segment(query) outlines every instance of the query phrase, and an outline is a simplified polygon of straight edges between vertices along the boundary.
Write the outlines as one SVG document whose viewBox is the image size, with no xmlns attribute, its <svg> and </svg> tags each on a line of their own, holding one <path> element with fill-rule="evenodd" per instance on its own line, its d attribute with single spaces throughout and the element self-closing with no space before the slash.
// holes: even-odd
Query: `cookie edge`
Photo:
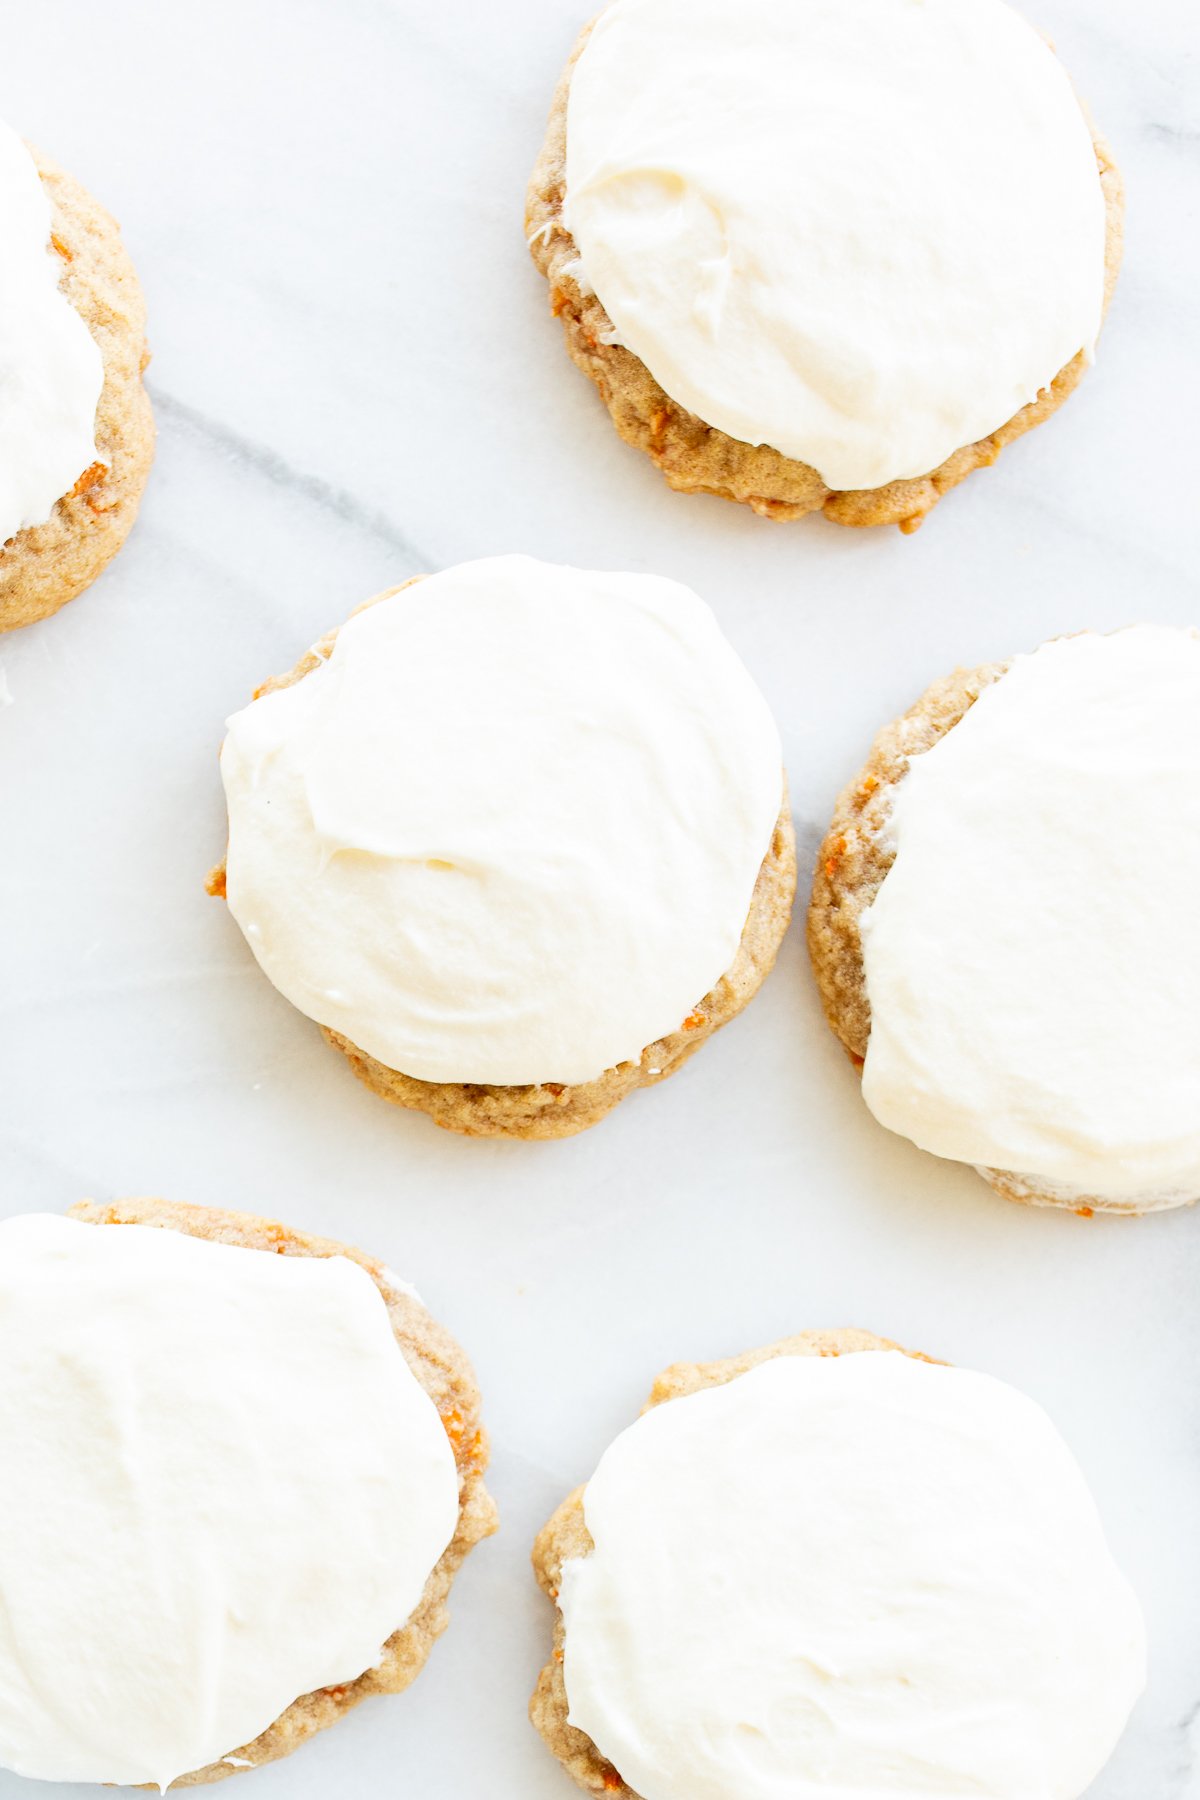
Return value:
<svg viewBox="0 0 1200 1800">
<path fill-rule="evenodd" d="M 154 455 L 155 433 L 151 404 L 142 379 L 150 358 L 145 336 L 146 306 L 141 286 L 115 220 L 79 181 L 33 146 L 27 145 L 51 207 L 51 245 L 63 260 L 60 288 L 83 320 L 101 353 L 105 378 L 96 413 L 96 447 L 101 459 L 81 474 L 73 490 L 60 498 L 47 521 L 21 530 L 0 547 L 0 634 L 52 616 L 90 586 L 121 549 L 136 519 Z"/>
</svg>

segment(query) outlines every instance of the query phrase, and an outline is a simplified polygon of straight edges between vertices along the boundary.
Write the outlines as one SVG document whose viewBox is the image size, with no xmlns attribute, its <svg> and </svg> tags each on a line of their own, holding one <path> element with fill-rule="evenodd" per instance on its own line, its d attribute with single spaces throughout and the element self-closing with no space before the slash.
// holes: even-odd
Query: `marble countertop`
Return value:
<svg viewBox="0 0 1200 1800">
<path fill-rule="evenodd" d="M 252 1777 L 256 1799 L 407 1792 L 435 1800 L 480 1793 L 563 1800 L 574 1791 L 527 1726 L 524 1709 L 552 1623 L 526 1563 L 533 1531 L 635 1411 L 660 1365 L 724 1354 L 809 1325 L 854 1323 L 1014 1381 L 1049 1407 L 1093 1482 L 1118 1556 L 1144 1598 L 1153 1648 L 1150 1690 L 1091 1800 L 1196 1800 L 1200 1795 L 1200 1217 L 1186 1212 L 1133 1223 L 1025 1211 L 875 1127 L 820 1016 L 797 922 L 761 998 L 677 1077 L 575 1141 L 537 1146 L 458 1140 L 371 1097 L 257 973 L 236 930 L 202 885 L 224 835 L 215 754 L 225 715 L 363 597 L 418 570 L 505 550 L 680 576 L 708 598 L 778 711 L 805 854 L 875 729 L 943 670 L 1025 650 L 1051 634 L 1142 619 L 1199 623 L 1200 75 L 1192 0 L 1045 0 L 1037 9 L 1109 137 L 1130 184 L 1127 262 L 1095 369 L 1061 415 L 949 497 L 916 536 L 769 523 L 716 501 L 676 497 L 614 433 L 590 385 L 570 366 L 522 240 L 522 195 L 555 78 L 586 7 L 571 0 L 435 8 L 397 0 L 211 0 L 203 8 L 109 0 L 101 17 L 69 0 L 9 9 L 0 112 L 85 180 L 120 217 L 149 298 L 159 450 L 141 519 L 125 551 L 91 593 L 55 619 L 0 643 L 0 1080 L 0 1210 L 62 1209 L 81 1196 L 150 1193 L 265 1212 L 366 1245 L 411 1278 L 471 1351 L 486 1392 L 503 1528 L 459 1577 L 450 1632 L 407 1697 L 371 1703 L 291 1759 Z M 33 1792 L 0 1773 L 0 1800 Z"/>
</svg>

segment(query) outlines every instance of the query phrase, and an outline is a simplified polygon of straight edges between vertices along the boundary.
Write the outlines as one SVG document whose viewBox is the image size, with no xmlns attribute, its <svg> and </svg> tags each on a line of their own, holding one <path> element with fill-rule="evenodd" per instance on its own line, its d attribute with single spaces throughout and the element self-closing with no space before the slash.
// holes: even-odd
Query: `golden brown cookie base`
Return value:
<svg viewBox="0 0 1200 1800">
<path fill-rule="evenodd" d="M 35 150 L 31 150 L 52 208 L 52 244 L 64 266 L 59 286 L 83 319 L 102 354 L 105 380 L 96 413 L 95 442 L 100 461 L 82 473 L 74 491 L 60 500 L 48 521 L 21 531 L 0 548 L 0 631 L 15 629 L 52 614 L 92 583 L 120 548 L 134 523 L 154 452 L 154 424 L 141 376 L 150 358 L 145 339 L 145 306 L 140 286 L 113 219 L 74 178 Z"/>
<path fill-rule="evenodd" d="M 859 923 L 895 860 L 887 829 L 898 784 L 907 773 L 911 758 L 928 750 L 963 717 L 983 689 L 1002 676 L 1009 664 L 999 663 L 967 671 L 959 670 L 932 685 L 913 707 L 882 730 L 873 743 L 864 768 L 838 797 L 831 825 L 818 852 L 808 917 L 808 945 L 827 1020 L 857 1066 L 862 1067 L 870 1031 L 870 1012 L 866 991 Z"/>
<path fill-rule="evenodd" d="M 1099 1214 L 1132 1218 L 1194 1205 L 1200 1195 L 1134 1199 L 1089 1193 L 1085 1190 L 1065 1190 L 1052 1188 L 1043 1178 L 974 1164 L 975 1171 L 1003 1198 L 1022 1205 L 1068 1210 L 1083 1218 L 1090 1218 Z"/>
<path fill-rule="evenodd" d="M 597 1123 L 634 1089 L 655 1084 L 673 1074 L 702 1044 L 748 1004 L 773 966 L 791 914 L 796 884 L 796 850 L 785 783 L 783 803 L 768 852 L 760 869 L 738 951 L 733 964 L 675 1032 L 647 1047 L 637 1061 L 623 1064 L 584 1084 L 501 1085 L 425 1082 L 391 1069 L 335 1031 L 320 1026 L 325 1040 L 345 1056 L 357 1077 L 375 1093 L 397 1105 L 426 1112 L 442 1128 L 469 1135 L 545 1140 L 571 1136 Z M 254 697 L 294 684 L 331 655 L 337 634 L 332 632 L 316 644 L 287 675 L 268 680 Z M 222 863 L 209 876 L 209 892 L 223 897 L 226 872 Z M 412 584 L 408 581 L 371 598 L 364 606 L 371 606 Z"/>
<path fill-rule="evenodd" d="M 893 863 L 895 853 L 887 830 L 896 792 L 914 756 L 925 752 L 959 722 L 984 689 L 1003 676 L 1010 664 L 1004 662 L 956 672 L 932 685 L 914 706 L 878 733 L 861 773 L 840 793 L 828 831 L 818 852 L 807 922 L 808 947 L 827 1021 L 861 1073 L 870 1033 L 870 1015 L 859 925 Z M 1163 1208 L 1159 1204 L 1058 1190 L 1036 1175 L 976 1166 L 977 1171 L 1000 1196 L 1021 1204 L 1063 1208 L 1087 1217 L 1099 1212 L 1134 1216 Z"/>
<path fill-rule="evenodd" d="M 930 474 L 872 489 L 840 491 L 830 489 L 815 470 L 768 447 L 748 445 L 715 429 L 670 399 L 634 352 L 608 341 L 614 327 L 598 298 L 579 284 L 580 253 L 561 219 L 565 188 L 567 109 L 571 76 L 595 21 L 581 33 L 555 93 L 545 141 L 533 172 L 526 200 L 526 233 L 533 259 L 550 285 L 551 310 L 563 323 L 569 355 L 596 385 L 621 437 L 654 460 L 670 486 L 682 492 L 705 493 L 749 505 L 759 515 L 791 520 L 816 511 L 847 527 L 897 523 L 904 532 L 914 532 L 941 497 L 974 470 L 994 463 L 1004 447 L 1050 416 L 1075 388 L 1087 364 L 1082 351 L 1058 373 L 1051 386 L 994 433 L 957 451 Z M 1124 185 L 1105 143 L 1092 132 L 1106 208 L 1105 311 L 1115 288 L 1123 247 Z"/>
<path fill-rule="evenodd" d="M 345 1256 L 369 1273 L 386 1303 L 395 1338 L 414 1375 L 437 1407 L 457 1461 L 460 1487 L 457 1533 L 430 1575 L 420 1602 L 406 1623 L 387 1642 L 381 1664 L 350 1683 L 302 1695 L 256 1739 L 227 1753 L 253 1767 L 281 1758 L 372 1694 L 399 1693 L 415 1679 L 448 1621 L 447 1598 L 455 1574 L 472 1547 L 496 1529 L 495 1507 L 483 1483 L 489 1449 L 480 1416 L 480 1397 L 470 1365 L 462 1349 L 417 1299 L 398 1288 L 385 1266 L 356 1249 L 249 1215 L 152 1199 L 129 1199 L 106 1205 L 85 1201 L 70 1209 L 70 1217 L 95 1224 L 152 1226 L 272 1254 L 316 1257 Z M 221 1761 L 179 1778 L 172 1787 L 207 1783 L 240 1772 L 231 1761 Z"/>
<path fill-rule="evenodd" d="M 618 1796 L 620 1800 L 640 1800 L 587 1734 L 568 1724 L 568 1705 L 563 1670 L 565 1631 L 561 1613 L 556 1614 L 552 1656 L 542 1671 L 530 1703 L 530 1718 L 551 1751 L 581 1788 L 598 1795 Z M 784 1355 L 831 1356 L 871 1351 L 898 1350 L 903 1347 L 860 1330 L 842 1329 L 804 1332 L 732 1358 L 705 1364 L 673 1364 L 655 1380 L 646 1409 L 708 1388 L 723 1385 L 764 1362 Z M 579 1487 L 560 1506 L 535 1541 L 532 1559 L 538 1582 L 550 1599 L 557 1602 L 563 1563 L 588 1555 L 594 1546 L 584 1519 L 584 1488 Z M 914 1352 L 904 1352 L 921 1360 L 932 1360 Z"/>
</svg>

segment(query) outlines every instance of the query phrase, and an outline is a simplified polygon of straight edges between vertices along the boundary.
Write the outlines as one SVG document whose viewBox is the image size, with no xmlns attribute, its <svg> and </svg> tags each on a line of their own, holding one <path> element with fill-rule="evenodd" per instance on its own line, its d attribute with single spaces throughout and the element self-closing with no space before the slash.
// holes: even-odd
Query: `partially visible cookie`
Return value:
<svg viewBox="0 0 1200 1800">
<path fill-rule="evenodd" d="M 237 1392 L 211 1395 L 201 1372 L 178 1395 L 190 1469 L 201 1471 L 187 1498 L 198 1519 L 188 1527 L 205 1559 L 205 1573 L 182 1564 L 164 1585 L 158 1604 L 166 1620 L 196 1604 L 195 1580 L 212 1587 L 200 1640 L 164 1645 L 140 1687 L 144 1596 L 142 1581 L 130 1583 L 121 1620 L 111 1626 L 81 1614 L 85 1644 L 110 1636 L 118 1672 L 108 1680 L 106 1727 L 91 1716 L 86 1691 L 91 1675 L 63 1657 L 63 1698 L 77 1697 L 77 1715 L 68 1734 L 50 1711 L 43 1719 L 42 1664 L 31 1655 L 12 1694 L 26 1721 L 21 1727 L 23 1771 L 61 1779 L 136 1779 L 124 1771 L 150 1764 L 176 1787 L 209 1782 L 284 1756 L 372 1694 L 399 1693 L 417 1676 L 448 1619 L 446 1604 L 453 1577 L 472 1547 L 495 1529 L 495 1509 L 483 1481 L 489 1453 L 474 1376 L 462 1350 L 407 1286 L 378 1261 L 353 1248 L 245 1214 L 147 1199 L 74 1206 L 68 1218 L 101 1229 L 146 1227 L 274 1258 L 345 1259 L 367 1273 L 385 1304 L 393 1339 L 418 1387 L 411 1402 L 397 1385 L 409 1421 L 401 1452 L 413 1465 L 403 1478 L 406 1515 L 384 1525 L 375 1501 L 366 1492 L 355 1528 L 365 1535 L 383 1529 L 393 1546 L 409 1531 L 429 1534 L 435 1459 L 445 1459 L 450 1497 L 448 1539 L 413 1608 L 353 1677 L 298 1695 L 250 1741 L 222 1743 L 221 1754 L 201 1768 L 181 1769 L 169 1763 L 194 1712 L 202 1737 L 246 1703 L 229 1691 L 222 1632 L 255 1630 L 267 1661 L 284 1647 L 262 1619 L 245 1615 L 248 1592 L 318 1642 L 328 1607 L 331 1631 L 346 1628 L 338 1612 L 358 1564 L 332 1539 L 323 1558 L 291 1570 L 299 1592 L 283 1607 L 255 1563 L 267 1564 L 274 1547 L 266 1537 L 242 1562 L 239 1535 L 253 1530 L 228 1490 L 256 1482 L 255 1462 L 282 1441 L 270 1420 L 239 1416 Z M 169 1552 L 169 1567 L 187 1554 L 170 1540 L 183 1523 L 170 1515 L 169 1471 L 154 1459 L 159 1400 L 154 1373 L 129 1370 L 120 1344 L 106 1336 L 105 1313 L 96 1310 L 90 1365 L 94 1426 L 78 1453 L 88 1459 L 95 1496 L 93 1551 L 101 1554 L 112 1525 L 112 1487 L 122 1477 L 127 1483 L 127 1547 L 136 1564 L 140 1534 L 166 1530 L 167 1542 L 149 1536 L 140 1551 L 149 1562 Z M 338 1288 L 308 1283 L 313 1344 L 345 1360 L 353 1342 L 361 1376 L 379 1390 L 375 1319 L 359 1312 L 359 1286 L 339 1267 Z M 306 1543 L 306 1510 L 322 1519 L 341 1478 L 333 1469 L 327 1495 L 324 1477 L 313 1475 L 303 1492 L 289 1491 L 284 1480 L 266 1488 L 278 1515 L 262 1526 L 279 1544 Z M 55 1235 L 13 1244 L 41 1282 L 50 1309 L 58 1308 L 60 1286 L 75 1279 L 73 1241 L 62 1220 L 32 1220 L 2 1226 L 56 1227 Z M 229 1290 L 242 1303 L 253 1291 L 263 1306 L 263 1354 L 274 1353 L 272 1334 L 292 1327 L 298 1297 L 248 1264 L 216 1270 L 249 1285 Z M 159 1273 L 176 1307 L 190 1303 L 193 1278 L 206 1310 L 220 1311 L 208 1258 L 194 1278 L 189 1263 L 144 1255 L 140 1243 L 136 1252 L 151 1281 Z M 21 1508 L 31 1474 L 19 1428 L 9 1436 L 8 1480 L 17 1482 Z M 314 1374 L 310 1385 L 311 1433 L 328 1427 L 328 1380 Z M 9 1405 L 20 1406 L 22 1389 L 45 1365 L 41 1343 L 7 1386 Z M 0 1598 L 20 1620 L 29 1596 L 0 1565 Z M 89 1570 L 86 1544 L 72 1549 L 78 1580 L 103 1596 L 107 1573 Z M 241 1407 L 252 1407 L 261 1385 L 249 1354 L 242 1364 Z M 204 1704 L 177 1689 L 204 1652 Z M 108 1257 L 94 1270 L 92 1284 L 129 1277 L 121 1259 Z M 381 1493 L 393 1477 L 380 1450 L 363 1459 Z M 56 1393 L 71 1379 L 75 1349 L 64 1331 Z M 8 1741 L 11 1720 L 0 1698 L 0 1764 L 17 1751 Z M 399 1421 L 379 1415 L 375 1427 L 380 1445 L 392 1445 Z M 167 1381 L 181 1374 L 171 1360 L 178 1346 L 164 1341 L 160 1361 Z M 290 1413 L 298 1397 L 277 1387 L 278 1406 Z M 379 1567 L 378 1595 L 386 1594 L 395 1574 Z M 230 1624 L 221 1623 L 222 1583 L 227 1583 Z M 356 1417 L 358 1396 L 344 1393 L 346 1419 Z M 45 1493 L 45 1512 L 53 1524 L 59 1500 Z M 255 1328 L 244 1316 L 233 1327 L 240 1339 Z M 38 1558 L 42 1548 L 30 1542 L 26 1554 Z M 29 1684 L 30 1697 L 21 1704 L 21 1682 Z M 339 1320 L 334 1335 L 327 1331 L 327 1317 Z M 306 1379 L 298 1356 L 294 1380 Z M 121 1239 L 133 1256 L 134 1239 Z"/>
<path fill-rule="evenodd" d="M 773 726 L 759 697 L 696 596 L 658 578 L 599 575 L 501 557 L 422 582 L 429 605 L 392 619 L 369 656 L 373 698 L 344 708 L 339 650 L 378 609 L 395 608 L 409 582 L 360 607 L 350 630 L 330 634 L 233 721 L 223 758 L 231 820 L 230 856 L 210 877 L 210 891 L 227 897 L 260 962 L 375 1093 L 462 1133 L 549 1140 L 590 1128 L 633 1090 L 665 1079 L 749 1002 L 770 970 L 789 920 L 796 876 L 794 836 Z M 317 751 L 285 793 L 268 792 L 309 727 L 278 716 L 281 752 L 259 780 L 259 708 L 319 679 L 363 743 L 339 768 L 336 800 Z M 421 1058 L 459 1061 L 463 1080 L 403 1069 L 404 1044 L 389 1058 L 362 1036 L 395 1033 Z M 627 1014 L 659 1031 L 605 1069 Z M 725 968 L 713 969 L 715 927 L 732 903 L 739 910 Z M 318 839 L 342 847 L 283 870 L 315 830 Z M 405 744 L 387 748 L 383 728 L 363 723 L 375 712 Z M 483 1080 L 514 1065 L 541 1080 Z M 236 893 L 238 858 L 251 877 Z"/>
<path fill-rule="evenodd" d="M 1087 633 L 1045 644 L 1037 653 L 956 673 L 933 684 L 914 706 L 879 733 L 862 770 L 840 795 L 816 861 L 808 920 L 809 951 L 827 1019 L 864 1079 L 864 1097 L 880 1121 L 936 1154 L 972 1164 L 1007 1199 L 1076 1210 L 1135 1214 L 1192 1202 L 1200 1195 L 1200 1135 L 1192 1096 L 1200 1076 L 1193 1036 L 1200 990 L 1186 898 L 1200 879 L 1200 759 L 1193 726 L 1200 704 L 1200 637 L 1191 631 L 1139 626 L 1105 636 Z"/>
<path fill-rule="evenodd" d="M 845 38 L 831 51 L 833 8 L 814 0 L 789 16 L 785 41 L 777 9 L 688 8 L 672 0 L 636 11 L 616 0 L 583 30 L 561 78 L 526 199 L 526 237 L 575 364 L 595 383 L 621 437 L 650 457 L 673 489 L 735 500 L 772 519 L 794 519 L 816 511 L 848 527 L 893 524 L 914 532 L 943 495 L 1059 408 L 1089 366 L 1091 349 L 1077 340 L 1056 363 L 1014 354 L 1013 368 L 1041 366 L 1019 403 L 994 402 L 987 424 L 964 438 L 897 473 L 897 458 L 841 457 L 839 474 L 817 454 L 773 447 L 771 405 L 794 421 L 802 409 L 786 391 L 793 374 L 811 396 L 809 442 L 835 444 L 844 419 L 877 406 L 879 438 L 907 429 L 905 415 L 921 400 L 921 368 L 937 364 L 957 291 L 980 287 L 981 316 L 1004 275 L 956 263 L 959 243 L 985 215 L 997 230 L 1009 181 L 1014 263 L 1032 226 L 1019 210 L 1045 186 L 1038 228 L 1050 248 L 1073 229 L 1080 184 L 1064 183 L 1061 215 L 1023 146 L 1042 105 L 1058 133 L 1072 106 L 1064 77 L 1057 96 L 1009 28 L 998 40 L 1016 59 L 1001 77 L 1004 56 L 990 58 L 1006 105 L 1027 79 L 1041 79 L 1040 96 L 1013 126 L 1011 172 L 973 124 L 963 146 L 922 136 L 945 128 L 945 108 L 971 109 L 962 84 L 983 79 L 989 56 L 934 74 L 945 8 L 902 9 L 878 0 L 840 6 Z M 599 74 L 587 98 L 597 194 L 618 197 L 595 265 L 563 216 L 568 204 L 568 115 L 574 80 L 594 32 L 630 39 L 609 61 L 631 73 L 622 99 L 610 96 L 612 129 L 603 134 Z M 1105 142 L 1092 133 L 1099 230 L 1089 225 L 1096 309 L 1106 310 L 1116 284 L 1123 244 L 1124 184 Z M 985 329 L 965 313 L 946 367 L 964 361 L 959 392 L 989 380 L 1013 333 L 997 318 Z M 754 405 L 732 398 L 760 343 L 730 320 L 739 285 L 781 338 L 777 365 L 766 365 Z M 739 179 L 777 197 L 777 231 L 735 233 L 719 157 L 736 157 Z M 710 384 L 717 408 L 745 421 L 739 431 L 706 411 L 696 357 L 684 365 L 681 338 L 696 320 L 707 321 L 712 358 L 724 358 Z M 1048 269 L 1015 274 L 1011 290 L 1029 309 L 1052 309 L 1066 281 Z M 983 207 L 956 188 L 960 169 L 980 161 L 1000 200 Z M 899 346 L 885 335 L 890 309 L 899 320 L 908 282 L 913 283 L 911 339 Z M 931 104 L 897 86 L 894 69 L 920 70 L 928 60 Z M 799 263 L 783 263 L 790 210 L 804 209 Z M 823 82 L 838 101 L 807 105 L 796 96 L 803 80 Z M 793 143 L 777 141 L 770 99 L 777 86 Z M 849 313 L 869 294 L 881 301 L 857 338 Z M 921 237 L 869 241 L 909 215 Z M 840 287 L 821 297 L 842 256 L 862 256 Z M 917 291 L 932 267 L 950 286 Z M 883 355 L 912 359 L 908 373 L 882 365 Z M 891 120 L 892 138 L 864 151 Z M 917 457 L 937 434 L 914 435 Z M 694 271 L 695 293 L 675 288 Z M 959 8 L 951 32 L 972 19 Z"/>
<path fill-rule="evenodd" d="M 552 1753 L 581 1788 L 600 1795 L 617 1795 L 622 1800 L 644 1800 L 629 1787 L 587 1734 L 571 1725 L 563 1670 L 565 1631 L 562 1612 L 555 1615 L 552 1655 L 542 1670 L 530 1704 L 530 1718 Z M 677 1363 L 664 1370 L 655 1380 L 645 1410 L 733 1380 L 777 1355 L 834 1356 L 868 1351 L 899 1350 L 900 1346 L 866 1332 L 843 1328 L 834 1330 L 803 1332 L 765 1347 L 707 1364 Z M 570 1493 L 540 1532 L 532 1550 L 533 1571 L 545 1595 L 558 1604 L 564 1563 L 587 1556 L 594 1547 L 584 1516 L 584 1486 Z"/>
<path fill-rule="evenodd" d="M 145 302 L 116 223 L 79 182 L 40 152 L 31 151 L 51 208 L 51 249 L 61 264 L 60 289 L 83 320 L 99 350 L 103 364 L 103 385 L 95 417 L 95 461 L 80 471 L 72 489 L 64 493 L 46 522 L 25 527 L 0 547 L 0 631 L 14 629 L 50 615 L 89 586 L 121 547 L 134 521 L 154 454 L 154 424 L 142 376 L 150 357 L 145 338 Z"/>
<path fill-rule="evenodd" d="M 631 1800 L 763 1800 L 771 1794 L 985 1792 L 994 1800 L 1025 1800 L 1033 1792 L 1076 1800 L 1105 1761 L 1145 1680 L 1145 1642 L 1138 1604 L 1113 1563 L 1080 1470 L 1043 1412 L 993 1378 L 938 1365 L 861 1331 L 808 1332 L 725 1362 L 675 1365 L 658 1378 L 643 1416 L 612 1443 L 587 1486 L 569 1496 L 538 1537 L 532 1557 L 539 1584 L 557 1607 L 553 1649 L 531 1701 L 531 1721 L 581 1789 Z"/>
</svg>

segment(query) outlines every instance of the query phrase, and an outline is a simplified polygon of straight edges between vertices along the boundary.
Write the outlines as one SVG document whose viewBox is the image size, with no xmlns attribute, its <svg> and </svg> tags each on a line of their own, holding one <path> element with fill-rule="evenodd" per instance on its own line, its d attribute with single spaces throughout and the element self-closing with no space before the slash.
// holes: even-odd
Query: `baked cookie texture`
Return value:
<svg viewBox="0 0 1200 1800">
<path fill-rule="evenodd" d="M 367 1271 L 385 1300 L 396 1341 L 416 1378 L 437 1407 L 456 1458 L 460 1485 L 458 1526 L 454 1537 L 431 1573 L 418 1606 L 386 1643 L 381 1663 L 352 1682 L 300 1696 L 255 1741 L 229 1750 L 228 1758 L 178 1778 L 173 1788 L 208 1783 L 285 1756 L 371 1695 L 402 1692 L 420 1673 L 436 1640 L 448 1623 L 447 1599 L 454 1576 L 472 1547 L 496 1530 L 496 1508 L 484 1484 L 489 1445 L 481 1422 L 479 1391 L 464 1351 L 413 1295 L 404 1291 L 384 1265 L 357 1249 L 246 1214 L 139 1197 L 103 1205 L 88 1200 L 69 1209 L 71 1218 L 98 1225 L 139 1225 L 179 1231 L 188 1235 L 276 1255 L 349 1258 Z"/>
<path fill-rule="evenodd" d="M 960 721 L 985 688 L 1002 678 L 1010 665 L 1007 661 L 957 671 L 933 684 L 910 709 L 878 733 L 861 773 L 840 793 L 828 831 L 818 851 L 807 921 L 808 947 L 826 1018 L 857 1069 L 861 1072 L 870 1034 L 870 1015 L 860 933 L 860 919 L 874 899 L 895 858 L 888 827 L 897 789 L 914 757 L 928 750 Z M 1098 1211 L 1135 1214 L 1138 1206 L 1097 1195 L 1065 1195 L 1038 1186 L 1035 1179 L 1014 1172 L 978 1166 L 978 1172 L 1002 1197 L 1025 1204 L 1068 1207 L 1087 1217 Z"/>
<path fill-rule="evenodd" d="M 624 1780 L 587 1734 L 568 1723 L 568 1704 L 563 1669 L 565 1630 L 561 1613 L 556 1614 L 552 1655 L 542 1671 L 530 1703 L 530 1719 L 553 1754 L 581 1788 L 598 1795 L 618 1796 L 618 1800 L 643 1800 Z M 810 1330 L 734 1357 L 704 1364 L 678 1363 L 668 1368 L 656 1378 L 645 1410 L 705 1389 L 726 1384 L 764 1362 L 782 1356 L 836 1356 L 868 1351 L 901 1350 L 899 1345 L 858 1329 Z M 537 1537 L 532 1554 L 533 1567 L 540 1586 L 550 1599 L 557 1602 L 563 1563 L 587 1556 L 594 1546 L 584 1518 L 582 1486 L 566 1498 Z M 919 1360 L 933 1360 L 915 1352 L 907 1352 Z"/>
<path fill-rule="evenodd" d="M 150 358 L 145 337 L 145 304 L 140 286 L 114 220 L 73 176 L 30 147 L 53 213 L 51 245 L 63 264 L 59 287 L 85 322 L 103 357 L 104 381 L 95 420 L 95 443 L 100 459 L 81 474 L 72 492 L 60 499 L 48 521 L 22 530 L 0 548 L 0 631 L 12 630 L 49 616 L 89 586 L 119 550 L 133 525 L 154 454 L 154 423 L 142 376 Z"/>
<path fill-rule="evenodd" d="M 796 846 L 785 781 L 782 807 L 769 848 L 757 878 L 747 919 L 733 964 L 673 1033 L 646 1047 L 637 1061 L 622 1064 L 583 1084 L 501 1085 L 425 1082 L 389 1068 L 333 1029 L 319 1027 L 326 1041 L 345 1056 L 357 1077 L 376 1094 L 398 1105 L 425 1112 L 442 1128 L 467 1135 L 546 1140 L 571 1136 L 597 1123 L 634 1089 L 655 1084 L 671 1075 L 719 1029 L 744 1009 L 771 970 L 790 919 L 797 881 Z M 266 681 L 254 698 L 298 682 L 331 655 L 337 636 L 336 630 L 320 640 L 287 674 Z M 221 863 L 208 877 L 209 893 L 224 897 L 226 864 Z M 387 599 L 423 577 L 414 577 L 367 600 L 356 612 Z"/>
<path fill-rule="evenodd" d="M 819 511 L 835 523 L 850 526 L 897 524 L 906 534 L 915 531 L 942 496 L 977 468 L 991 466 L 1008 444 L 1052 415 L 1077 385 L 1088 363 L 1082 349 L 1058 374 L 1050 386 L 989 436 L 960 449 L 929 474 L 868 490 L 830 490 L 816 470 L 767 446 L 753 446 L 727 436 L 672 400 L 633 351 L 609 341 L 614 327 L 598 297 L 580 279 L 582 267 L 578 248 L 562 221 L 566 168 L 567 105 L 572 72 L 596 22 L 591 20 L 578 39 L 554 95 L 545 141 L 533 171 L 526 199 L 526 234 L 533 260 L 549 283 L 551 311 L 562 320 L 569 355 L 596 385 L 622 439 L 649 455 L 671 487 L 681 492 L 705 493 L 745 504 L 763 516 L 786 521 Z M 1123 250 L 1124 186 L 1110 152 L 1090 124 L 1106 209 L 1105 312 L 1115 288 Z"/>
<path fill-rule="evenodd" d="M 932 685 L 910 709 L 878 733 L 861 773 L 839 795 L 830 827 L 818 851 L 807 923 L 809 949 L 827 1020 L 855 1064 L 861 1069 L 870 1033 L 870 1010 L 866 989 L 859 923 L 895 860 L 887 829 L 897 789 L 914 757 L 925 752 L 959 722 L 982 691 L 1006 672 L 1008 662 L 957 671 Z"/>
</svg>

